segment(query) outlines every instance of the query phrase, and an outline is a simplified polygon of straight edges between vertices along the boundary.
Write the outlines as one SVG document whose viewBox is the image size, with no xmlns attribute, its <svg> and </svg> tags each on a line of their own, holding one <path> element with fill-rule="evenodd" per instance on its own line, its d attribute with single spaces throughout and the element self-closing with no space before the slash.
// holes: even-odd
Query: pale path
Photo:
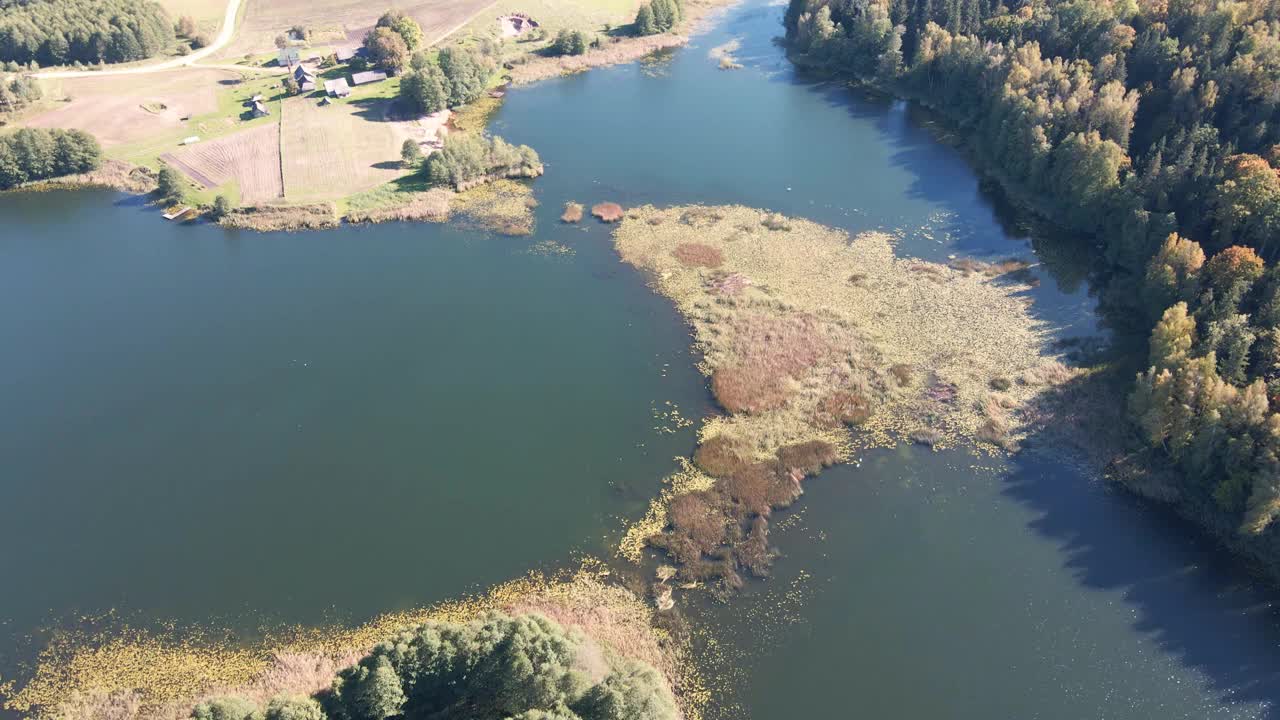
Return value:
<svg viewBox="0 0 1280 720">
<path fill-rule="evenodd" d="M 234 36 L 237 16 L 243 0 L 228 0 L 227 6 L 218 36 L 208 45 L 187 55 L 158 63 L 138 67 L 109 70 L 75 71 L 57 71 L 37 74 L 42 78 L 70 78 L 153 73 L 190 66 L 220 50 L 228 44 Z M 217 66 L 232 68 L 239 70 L 260 70 L 262 69 L 242 66 Z"/>
</svg>

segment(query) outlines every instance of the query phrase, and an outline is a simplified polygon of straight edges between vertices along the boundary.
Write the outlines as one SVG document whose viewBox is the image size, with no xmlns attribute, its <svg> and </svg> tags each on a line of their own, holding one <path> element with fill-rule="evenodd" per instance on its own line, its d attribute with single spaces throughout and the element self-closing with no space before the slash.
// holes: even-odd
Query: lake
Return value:
<svg viewBox="0 0 1280 720">
<path fill-rule="evenodd" d="M 557 223 L 564 202 L 735 203 L 768 208 L 848 229 L 895 231 L 903 255 L 1032 258 L 1031 237 L 925 115 L 911 106 L 798 76 L 776 45 L 782 7 L 749 2 L 730 10 L 687 48 L 639 63 L 555 80 L 510 92 L 492 130 L 540 151 L 548 172 L 536 182 L 538 230 L 531 238 L 504 238 L 439 226 L 390 224 L 302 234 L 253 234 L 167 224 L 134 200 L 103 191 L 0 196 L 1 441 L 6 472 L 0 483 L 0 621 L 10 667 L 31 649 L 17 639 L 49 623 L 112 610 L 128 618 L 251 628 L 257 623 L 352 620 L 462 594 L 537 568 L 567 565 L 575 553 L 607 554 L 625 519 L 637 517 L 695 436 L 659 417 L 673 403 L 694 420 L 713 410 L 681 320 L 612 250 L 606 226 Z M 1274 718 L 1280 675 L 1275 599 L 1185 524 L 1091 479 L 1049 447 L 1004 461 L 904 447 L 874 451 L 813 479 L 773 536 L 784 555 L 773 576 L 723 607 L 682 595 L 705 643 L 719 693 L 713 717 L 782 720 L 791 716 L 1102 718 Z M 1100 333 L 1080 270 L 1057 258 L 1079 254 L 1039 239 L 1045 249 L 1032 310 L 1066 338 Z M 720 71 L 709 51 L 733 40 L 742 70 Z M 545 239 L 573 248 L 571 257 L 530 252 Z"/>
</svg>

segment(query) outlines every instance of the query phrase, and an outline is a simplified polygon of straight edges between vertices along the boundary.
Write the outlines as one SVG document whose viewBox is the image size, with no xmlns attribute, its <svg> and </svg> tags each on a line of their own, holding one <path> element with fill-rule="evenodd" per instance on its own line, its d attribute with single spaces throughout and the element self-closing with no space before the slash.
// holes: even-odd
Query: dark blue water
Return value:
<svg viewBox="0 0 1280 720">
<path fill-rule="evenodd" d="M 385 225 L 301 234 L 244 234 L 169 225 L 113 193 L 0 196 L 0 549 L 0 623 L 17 636 L 52 618 L 110 610 L 182 622 L 269 617 L 299 622 L 358 617 L 447 597 L 568 559 L 574 550 L 607 553 L 624 517 L 637 517 L 678 455 L 692 451 L 693 430 L 659 433 L 652 413 L 670 399 L 695 419 L 711 410 L 679 317 L 613 254 L 606 227 L 556 223 L 563 202 L 740 203 L 807 217 L 846 229 L 894 231 L 903 255 L 1035 258 L 1024 228 L 923 114 L 908 105 L 797 76 L 773 42 L 782 8 L 749 2 L 730 11 L 713 30 L 666 58 L 546 82 L 510 93 L 493 131 L 539 149 L 549 173 L 537 181 L 539 228 L 531 239 L 498 238 L 428 225 Z M 688 608 L 714 646 L 715 717 L 1118 718 L 1265 718 L 1280 692 L 1274 598 L 1179 521 L 1108 488 L 1051 453 L 1025 454 L 1007 463 L 905 448 L 878 451 L 815 479 L 775 539 L 785 555 L 773 577 L 730 605 Z M 1065 337 L 1098 332 L 1080 272 L 1057 261 L 1038 267 L 1032 310 Z M 720 71 L 708 51 L 736 38 L 742 71 Z M 544 257 L 528 250 L 544 239 L 574 248 L 572 257 Z"/>
</svg>

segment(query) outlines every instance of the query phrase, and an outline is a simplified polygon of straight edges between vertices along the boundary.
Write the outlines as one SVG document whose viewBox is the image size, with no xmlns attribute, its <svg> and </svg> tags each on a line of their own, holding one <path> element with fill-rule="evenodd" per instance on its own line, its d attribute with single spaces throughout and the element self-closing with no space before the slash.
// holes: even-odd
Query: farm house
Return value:
<svg viewBox="0 0 1280 720">
<path fill-rule="evenodd" d="M 324 85 L 326 94 L 331 97 L 346 97 L 350 95 L 351 90 L 345 78 L 339 78 L 332 80 L 325 80 Z"/>
<path fill-rule="evenodd" d="M 361 85 L 384 81 L 388 77 L 386 73 L 379 71 L 367 71 L 356 73 L 351 76 L 353 85 Z"/>
<path fill-rule="evenodd" d="M 286 47 L 279 50 L 277 61 L 278 65 L 282 67 L 290 67 L 300 62 L 300 50 L 295 47 Z"/>
<path fill-rule="evenodd" d="M 299 64 L 294 70 L 293 77 L 300 91 L 305 92 L 310 92 L 315 90 L 317 77 L 315 72 L 303 65 Z"/>
</svg>

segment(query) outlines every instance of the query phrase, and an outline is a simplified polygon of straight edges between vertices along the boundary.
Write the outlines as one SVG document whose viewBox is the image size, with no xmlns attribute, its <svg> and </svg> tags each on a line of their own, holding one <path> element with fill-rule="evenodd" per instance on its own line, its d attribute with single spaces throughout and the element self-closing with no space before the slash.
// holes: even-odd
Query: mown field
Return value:
<svg viewBox="0 0 1280 720">
<path fill-rule="evenodd" d="M 374 24 L 379 16 L 393 5 L 414 17 L 422 27 L 427 43 L 433 42 L 462 25 L 492 4 L 494 0 L 411 0 L 407 2 L 365 2 L 361 0 L 247 0 L 247 8 L 237 37 L 221 55 L 227 58 L 272 51 L 275 37 L 295 25 L 304 25 L 313 32 L 312 42 L 336 45 L 359 43 L 363 36 Z M 195 2 L 201 0 L 181 0 Z"/>
<path fill-rule="evenodd" d="M 308 202 L 340 199 L 392 181 L 406 173 L 399 163 L 401 143 L 411 136 L 405 124 L 384 119 L 390 101 L 379 98 L 359 99 L 322 106 L 313 97 L 299 97 L 286 100 L 281 107 L 280 145 L 283 164 L 284 196 L 288 202 Z"/>
<path fill-rule="evenodd" d="M 52 100 L 49 110 L 29 118 L 23 124 L 35 127 L 77 128 L 90 132 L 107 148 L 185 131 L 183 117 L 202 117 L 217 113 L 219 106 L 218 93 L 239 78 L 236 73 L 221 70 L 187 69 L 160 73 L 63 79 L 45 82 L 45 95 Z"/>
<path fill-rule="evenodd" d="M 207 190 L 222 188 L 233 182 L 238 191 L 238 201 L 244 205 L 276 201 L 284 195 L 281 166 L 279 125 L 275 123 L 256 127 L 233 135 L 195 145 L 161 156 L 162 160 L 178 169 Z"/>
</svg>

